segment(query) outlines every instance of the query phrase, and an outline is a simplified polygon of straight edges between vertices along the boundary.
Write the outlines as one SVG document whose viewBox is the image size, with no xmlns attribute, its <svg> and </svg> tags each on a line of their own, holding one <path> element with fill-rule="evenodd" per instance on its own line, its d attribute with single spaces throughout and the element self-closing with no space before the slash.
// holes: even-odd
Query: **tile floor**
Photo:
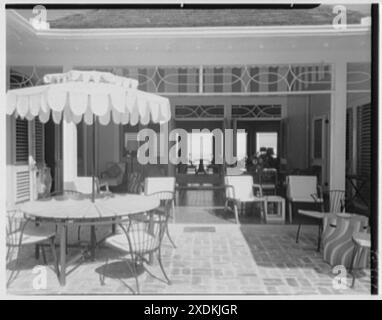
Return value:
<svg viewBox="0 0 382 320">
<path fill-rule="evenodd" d="M 229 294 L 252 295 L 319 295 L 323 294 L 346 295 L 370 295 L 370 272 L 364 271 L 358 272 L 355 288 L 349 288 L 352 279 L 347 275 L 345 287 L 338 289 L 334 284 L 336 275 L 332 272 L 332 268 L 322 260 L 321 255 L 315 251 L 316 229 L 308 226 L 304 228 L 299 245 L 294 240 L 296 227 L 292 225 L 254 225 L 216 224 L 210 225 L 170 224 L 170 232 L 178 247 L 174 249 L 165 237 L 163 245 L 163 258 L 164 266 L 172 282 L 171 286 L 164 282 L 164 278 L 156 261 L 148 267 L 154 277 L 145 272 L 139 274 L 140 293 L 154 295 L 200 294 L 217 295 Z M 8 293 L 18 295 L 53 294 L 87 294 L 91 295 L 100 294 L 129 295 L 136 292 L 135 280 L 125 263 L 120 260 L 118 254 L 109 248 L 99 247 L 95 261 L 85 261 L 68 275 L 66 287 L 60 287 L 56 275 L 49 267 L 45 269 L 36 268 L 39 262 L 35 261 L 33 248 L 24 248 L 20 262 L 20 271 L 8 287 Z M 14 261 L 8 264 L 8 276 L 12 272 Z M 74 239 L 77 231 L 73 229 L 70 237 Z M 44 276 L 46 271 L 46 283 Z"/>
</svg>

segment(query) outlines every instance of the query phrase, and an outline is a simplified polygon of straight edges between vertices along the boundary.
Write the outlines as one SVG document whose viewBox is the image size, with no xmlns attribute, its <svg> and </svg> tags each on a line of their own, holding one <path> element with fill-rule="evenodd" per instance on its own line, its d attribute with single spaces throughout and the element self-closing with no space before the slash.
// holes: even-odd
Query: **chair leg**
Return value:
<svg viewBox="0 0 382 320">
<path fill-rule="evenodd" d="M 292 223 L 292 217 L 293 213 L 292 209 L 293 209 L 291 201 L 288 201 L 289 211 L 288 209 L 289 213 L 289 221 L 291 225 Z"/>
<path fill-rule="evenodd" d="M 160 267 L 166 279 L 168 284 L 171 285 L 171 282 L 166 273 L 163 266 L 161 258 L 161 250 L 159 246 L 158 255 L 159 256 L 157 256 Z"/>
<path fill-rule="evenodd" d="M 228 209 L 228 200 L 225 200 L 224 208 L 224 212 L 226 212 Z"/>
<path fill-rule="evenodd" d="M 54 262 L 54 266 L 57 276 L 59 276 L 59 272 L 58 261 L 55 246 L 55 237 L 52 237 L 49 242 L 51 249 Z"/>
<path fill-rule="evenodd" d="M 14 270 L 11 270 L 11 273 L 8 279 L 7 280 L 6 287 L 8 288 L 12 282 L 12 281 L 16 279 L 20 271 L 18 269 L 21 252 L 21 246 L 17 247 L 17 252 L 15 264 Z"/>
<path fill-rule="evenodd" d="M 101 284 L 103 287 L 106 283 L 105 282 L 107 272 L 108 262 L 108 258 L 106 258 L 106 261 L 103 269 L 102 276 L 100 280 L 101 280 Z"/>
<path fill-rule="evenodd" d="M 39 244 L 36 244 L 35 247 L 35 259 L 38 260 L 39 260 L 40 255 L 40 251 Z"/>
<path fill-rule="evenodd" d="M 140 294 L 140 288 L 138 278 L 138 258 L 136 257 L 137 258 L 133 260 L 133 270 L 136 283 L 137 293 Z"/>
<path fill-rule="evenodd" d="M 81 226 L 78 226 L 77 234 L 78 232 L 77 237 L 79 242 L 80 242 L 81 230 Z"/>
<path fill-rule="evenodd" d="M 302 226 L 301 223 L 299 223 L 296 235 L 296 243 L 299 243 L 299 238 L 301 227 Z"/>
<path fill-rule="evenodd" d="M 322 224 L 320 220 L 318 227 L 318 232 L 317 247 L 317 252 L 320 252 L 321 244 L 322 227 Z"/>
<path fill-rule="evenodd" d="M 176 221 L 175 208 L 175 200 L 174 198 L 172 202 L 172 206 L 171 210 L 172 208 L 172 214 L 173 221 L 174 225 Z"/>
<path fill-rule="evenodd" d="M 352 276 L 352 281 L 351 288 L 353 288 L 355 283 L 355 274 L 353 269 L 354 269 L 355 258 L 357 254 L 358 248 L 357 244 L 354 244 L 354 247 L 352 255 L 351 262 L 349 270 L 349 272 Z"/>
<path fill-rule="evenodd" d="M 265 200 L 263 203 L 262 201 L 262 215 L 263 215 L 262 217 L 264 222 L 266 223 L 267 221 L 268 212 L 267 203 Z"/>
<path fill-rule="evenodd" d="M 173 241 L 171 236 L 170 235 L 168 228 L 168 226 L 166 226 L 166 234 L 173 247 L 176 248 L 175 242 Z"/>
<path fill-rule="evenodd" d="M 65 248 L 66 248 L 65 252 L 67 256 L 68 252 L 68 228 L 69 227 L 65 228 L 65 234 L 66 232 L 65 239 L 66 243 Z"/>
<path fill-rule="evenodd" d="M 235 202 L 233 206 L 234 210 L 234 212 L 237 225 L 238 224 L 240 223 L 239 220 L 238 210 L 237 205 Z"/>
</svg>

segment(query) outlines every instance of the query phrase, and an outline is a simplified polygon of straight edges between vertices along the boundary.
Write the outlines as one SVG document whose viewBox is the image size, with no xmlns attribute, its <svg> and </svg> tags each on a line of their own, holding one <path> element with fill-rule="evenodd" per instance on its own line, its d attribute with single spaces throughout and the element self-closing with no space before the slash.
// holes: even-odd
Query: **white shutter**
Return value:
<svg viewBox="0 0 382 320">
<path fill-rule="evenodd" d="M 44 124 L 43 124 L 37 119 L 34 120 L 35 130 L 35 139 L 34 143 L 35 151 L 35 160 L 37 164 L 43 164 L 45 161 L 45 156 L 44 135 Z"/>
<path fill-rule="evenodd" d="M 25 200 L 30 200 L 31 196 L 30 183 L 30 174 L 29 170 L 27 171 L 16 171 L 16 202 L 27 201 Z"/>
</svg>

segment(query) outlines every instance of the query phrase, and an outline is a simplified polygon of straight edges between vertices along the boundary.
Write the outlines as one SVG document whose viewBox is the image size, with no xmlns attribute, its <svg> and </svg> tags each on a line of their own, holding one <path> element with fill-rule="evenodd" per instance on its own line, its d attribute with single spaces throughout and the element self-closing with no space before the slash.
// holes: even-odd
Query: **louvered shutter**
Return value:
<svg viewBox="0 0 382 320">
<path fill-rule="evenodd" d="M 22 201 L 29 200 L 31 196 L 30 184 L 30 173 L 28 164 L 29 152 L 29 124 L 27 120 L 15 119 L 15 181 L 15 201 L 18 202 Z"/>
<path fill-rule="evenodd" d="M 16 202 L 19 202 L 29 200 L 31 195 L 30 192 L 30 172 L 28 171 L 19 171 L 17 172 L 16 173 Z"/>
<path fill-rule="evenodd" d="M 371 105 L 369 104 L 357 107 L 357 170 L 357 174 L 365 178 L 369 178 L 371 174 Z M 368 201 L 370 198 L 370 186 L 368 183 L 361 191 L 362 196 Z"/>
<path fill-rule="evenodd" d="M 34 120 L 35 139 L 34 143 L 35 153 L 35 160 L 37 164 L 42 164 L 45 162 L 45 158 L 44 137 L 44 124 L 43 124 L 37 119 Z"/>
</svg>

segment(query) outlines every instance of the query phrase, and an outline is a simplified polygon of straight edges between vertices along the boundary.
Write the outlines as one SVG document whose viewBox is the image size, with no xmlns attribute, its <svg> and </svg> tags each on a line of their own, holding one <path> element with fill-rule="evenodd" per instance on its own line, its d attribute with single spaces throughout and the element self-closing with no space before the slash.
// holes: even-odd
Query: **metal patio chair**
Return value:
<svg viewBox="0 0 382 320">
<path fill-rule="evenodd" d="M 289 210 L 289 221 L 292 225 L 293 207 L 293 203 L 317 203 L 323 206 L 322 192 L 321 188 L 317 183 L 317 176 L 290 175 L 286 177 L 286 184 L 287 188 L 286 193 L 288 204 Z M 316 195 L 315 197 L 311 195 Z"/>
<path fill-rule="evenodd" d="M 46 253 L 45 252 L 44 245 L 49 244 L 52 252 L 54 267 L 54 269 L 57 275 L 59 274 L 58 263 L 55 247 L 55 240 L 56 234 L 53 228 L 49 228 L 45 226 L 40 225 L 38 221 L 27 217 L 21 213 L 18 209 L 15 208 L 7 211 L 6 237 L 6 243 L 7 247 L 6 256 L 7 266 L 12 261 L 15 255 L 14 250 L 17 250 L 15 265 L 7 281 L 7 288 L 13 280 L 17 277 L 21 250 L 25 246 L 35 245 L 35 253 L 37 260 L 39 257 L 39 253 L 41 252 L 44 264 L 47 265 Z"/>
<path fill-rule="evenodd" d="M 321 211 L 305 210 L 299 210 L 298 213 L 300 215 L 309 217 L 318 220 L 318 232 L 317 247 L 317 251 L 320 251 L 321 243 L 321 238 L 323 229 L 322 222 L 325 216 L 326 209 L 330 213 L 337 213 L 345 211 L 346 206 L 345 191 L 339 190 L 329 190 L 327 201 L 320 202 L 321 197 L 316 194 L 312 194 L 311 196 L 317 203 L 321 205 Z M 299 236 L 302 225 L 300 221 L 297 231 L 296 236 L 296 244 L 299 240 Z"/>
<path fill-rule="evenodd" d="M 158 279 L 160 279 L 155 276 L 145 267 L 145 263 L 147 264 L 151 263 L 148 257 L 156 253 L 160 268 L 166 280 L 167 284 L 172 284 L 164 269 L 161 256 L 161 248 L 163 237 L 166 231 L 166 227 L 168 220 L 168 216 L 151 211 L 145 214 L 130 215 L 126 222 L 119 223 L 119 226 L 122 231 L 121 233 L 108 237 L 105 241 L 106 245 L 123 253 L 127 266 L 134 275 L 138 294 L 140 292 L 138 278 L 138 267 L 141 266 L 152 276 Z M 104 269 L 104 279 L 107 272 L 107 262 Z M 131 261 L 126 260 L 126 256 L 131 256 Z"/>
<path fill-rule="evenodd" d="M 173 219 L 175 222 L 175 177 L 147 177 L 145 180 L 145 184 L 144 188 L 146 196 L 153 196 L 159 199 L 161 203 L 161 207 L 157 211 L 168 216 L 168 220 Z M 170 235 L 167 223 L 166 228 L 166 234 L 171 243 L 174 248 L 176 248 L 176 246 Z"/>
</svg>

